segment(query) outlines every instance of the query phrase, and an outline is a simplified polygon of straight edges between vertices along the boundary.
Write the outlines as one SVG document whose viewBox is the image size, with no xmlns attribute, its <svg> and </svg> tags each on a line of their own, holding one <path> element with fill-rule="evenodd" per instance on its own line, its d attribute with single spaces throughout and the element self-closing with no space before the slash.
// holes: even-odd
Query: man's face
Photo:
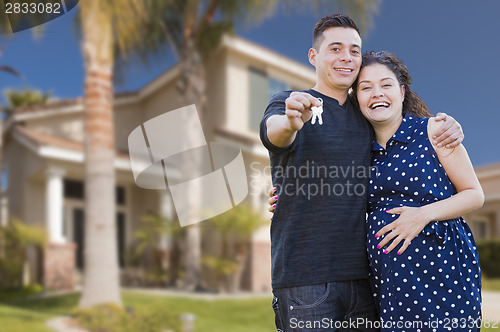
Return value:
<svg viewBox="0 0 500 332">
<path fill-rule="evenodd" d="M 357 31 L 351 28 L 333 27 L 324 31 L 322 35 L 322 40 L 318 49 L 311 49 L 309 55 L 310 63 L 316 67 L 318 79 L 318 83 L 334 90 L 343 90 L 347 91 L 352 85 L 358 75 L 361 64 L 361 38 Z"/>
</svg>

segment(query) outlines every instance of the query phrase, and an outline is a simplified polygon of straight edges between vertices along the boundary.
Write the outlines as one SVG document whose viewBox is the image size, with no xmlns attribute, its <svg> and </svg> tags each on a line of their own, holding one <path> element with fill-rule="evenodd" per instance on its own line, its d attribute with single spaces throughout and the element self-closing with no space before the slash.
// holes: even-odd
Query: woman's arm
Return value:
<svg viewBox="0 0 500 332">
<path fill-rule="evenodd" d="M 433 145 L 439 160 L 451 181 L 457 190 L 456 194 L 448 198 L 418 208 L 406 207 L 394 208 L 386 212 L 393 214 L 400 214 L 399 218 L 390 224 L 382 228 L 375 236 L 379 237 L 390 231 L 380 243 L 378 247 L 382 248 L 393 239 L 394 240 L 384 253 L 392 251 L 404 239 L 404 243 L 398 252 L 400 254 L 405 251 L 412 239 L 416 237 L 429 222 L 456 218 L 482 206 L 484 202 L 484 196 L 483 192 L 465 148 L 461 143 L 459 146 L 451 150 L 444 147 L 437 147 Z M 434 134 L 439 126 L 432 117 L 428 124 L 428 136 L 431 141 Z"/>
<path fill-rule="evenodd" d="M 443 147 L 437 147 L 433 145 L 439 160 L 447 174 L 457 191 L 457 193 L 451 197 L 423 207 L 422 209 L 431 221 L 453 219 L 481 207 L 484 202 L 484 194 L 464 145 L 461 144 L 451 151 L 451 152 Z M 429 118 L 428 129 L 429 140 L 433 136 L 439 125 L 435 122 L 434 118 Z"/>
</svg>

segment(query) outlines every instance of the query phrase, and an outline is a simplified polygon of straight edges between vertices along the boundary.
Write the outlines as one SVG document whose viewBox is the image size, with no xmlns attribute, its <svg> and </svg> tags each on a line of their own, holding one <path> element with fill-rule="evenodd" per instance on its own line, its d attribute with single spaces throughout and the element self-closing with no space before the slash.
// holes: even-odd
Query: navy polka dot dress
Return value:
<svg viewBox="0 0 500 332">
<path fill-rule="evenodd" d="M 372 170 L 369 192 L 369 215 L 367 221 L 367 247 L 371 270 L 371 282 L 375 300 L 383 323 L 381 331 L 479 331 L 481 310 L 481 284 L 478 252 L 470 229 L 462 218 L 429 223 L 411 243 L 404 253 L 397 255 L 397 248 L 386 255 L 377 246 L 381 239 L 376 239 L 374 235 L 384 226 L 396 220 L 399 216 L 386 213 L 386 209 L 402 206 L 418 207 L 452 196 L 456 191 L 440 162 L 428 138 L 427 129 L 428 118 L 417 118 L 406 115 L 398 130 L 388 142 L 385 149 L 376 142 L 373 143 L 373 153 Z"/>
</svg>

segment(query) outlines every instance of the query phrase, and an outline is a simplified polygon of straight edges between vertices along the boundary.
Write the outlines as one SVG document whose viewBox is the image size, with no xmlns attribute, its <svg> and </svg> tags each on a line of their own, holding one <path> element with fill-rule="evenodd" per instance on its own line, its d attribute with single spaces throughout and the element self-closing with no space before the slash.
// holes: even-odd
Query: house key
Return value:
<svg viewBox="0 0 500 332">
<path fill-rule="evenodd" d="M 323 123 L 322 117 L 323 109 L 322 104 L 323 106 L 323 100 L 320 98 L 318 98 L 321 104 L 320 106 L 313 106 L 311 107 L 312 113 L 312 118 L 311 123 L 313 126 L 316 122 L 317 117 L 318 119 L 318 121 L 321 126 Z"/>
</svg>

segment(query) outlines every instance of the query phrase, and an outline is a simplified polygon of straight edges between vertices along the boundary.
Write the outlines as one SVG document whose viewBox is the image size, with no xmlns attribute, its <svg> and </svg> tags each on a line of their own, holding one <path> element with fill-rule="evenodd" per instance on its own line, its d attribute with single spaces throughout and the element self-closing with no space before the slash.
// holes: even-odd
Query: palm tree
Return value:
<svg viewBox="0 0 500 332">
<path fill-rule="evenodd" d="M 114 52 L 115 48 L 123 54 L 128 54 L 141 40 L 138 36 L 140 21 L 145 18 L 142 0 L 119 0 L 111 1 L 88 0 L 79 2 L 79 20 L 82 37 L 82 50 L 85 66 L 85 87 L 84 96 L 86 125 L 85 164 L 85 203 L 86 217 L 85 228 L 85 266 L 83 290 L 79 305 L 83 307 L 88 307 L 105 302 L 121 304 L 119 289 L 117 248 L 116 241 L 115 218 L 114 136 L 113 119 L 113 80 Z M 0 10 L 0 31 L 12 32 L 6 13 Z M 11 68 L 1 67 L 3 71 L 11 71 Z M 34 15 L 33 20 L 39 19 Z"/>
<path fill-rule="evenodd" d="M 4 96 L 7 103 L 6 107 L 3 107 L 0 102 L 0 176 L 0 190 L 2 190 L 2 170 L 3 168 L 1 164 L 3 159 L 3 120 L 10 116 L 14 108 L 28 106 L 47 104 L 52 92 L 43 93 L 34 89 L 27 88 L 23 90 L 8 90 L 4 91 Z M 0 70 L 14 75 L 20 77 L 20 74 L 12 68 L 7 66 L 0 66 Z M 8 222 L 3 220 L 2 220 L 2 222 Z"/>
<path fill-rule="evenodd" d="M 3 121 L 7 111 L 3 106 L 1 102 L 0 103 L 0 192 L 2 189 L 2 178 L 3 172 L 2 174 L 3 166 L 2 168 L 3 162 Z M 22 77 L 21 76 L 16 70 L 9 66 L 4 65 L 0 65 L 0 73 L 7 73 L 18 77 Z M 2 55 L 3 51 L 3 47 L 0 47 L 0 58 Z M 4 225 L 7 221 L 2 219 L 0 225 Z M 0 29 L 2 27 L 1 23 L 0 25 Z"/>
<path fill-rule="evenodd" d="M 115 56 L 115 47 L 123 54 L 130 52 L 141 43 L 139 35 L 141 21 L 145 19 L 143 0 L 116 0 L 112 1 L 86 0 L 79 3 L 80 9 L 79 18 L 82 35 L 82 50 L 84 58 L 85 72 L 84 102 L 85 106 L 85 212 L 85 265 L 83 291 L 78 306 L 87 307 L 102 303 L 110 303 L 121 304 L 115 222 L 115 176 L 114 163 L 115 151 L 113 113 L 113 71 Z"/>
<path fill-rule="evenodd" d="M 282 1 L 278 0 L 166 0 L 150 2 L 149 11 L 149 20 L 151 28 L 147 29 L 148 35 L 144 37 L 149 46 L 148 51 L 152 49 L 158 49 L 160 45 L 167 45 L 174 55 L 178 58 L 181 68 L 181 76 L 177 85 L 177 89 L 187 105 L 195 104 L 202 118 L 205 116 L 206 92 L 205 68 L 207 59 L 219 45 L 224 34 L 233 32 L 237 19 L 245 19 L 251 22 L 255 22 L 272 13 L 281 5 L 288 10 L 300 10 L 313 7 L 326 12 L 330 12 L 334 9 L 343 11 L 362 22 L 361 28 L 365 30 L 369 28 L 373 14 L 377 11 L 380 0 L 307 0 Z M 200 286 L 200 262 L 201 258 L 200 229 L 196 223 L 187 227 L 186 242 L 185 264 L 186 268 L 185 279 L 187 289 L 194 289 Z M 189 192 L 197 192 L 195 188 Z M 190 197 L 196 204 L 194 197 Z"/>
<path fill-rule="evenodd" d="M 9 89 L 4 92 L 4 96 L 7 102 L 7 107 L 3 110 L 7 113 L 7 117 L 11 113 L 14 108 L 21 107 L 25 107 L 37 105 L 41 105 L 46 104 L 49 100 L 52 94 L 51 92 L 41 92 L 40 90 L 28 88 L 21 90 L 15 90 Z"/>
</svg>

